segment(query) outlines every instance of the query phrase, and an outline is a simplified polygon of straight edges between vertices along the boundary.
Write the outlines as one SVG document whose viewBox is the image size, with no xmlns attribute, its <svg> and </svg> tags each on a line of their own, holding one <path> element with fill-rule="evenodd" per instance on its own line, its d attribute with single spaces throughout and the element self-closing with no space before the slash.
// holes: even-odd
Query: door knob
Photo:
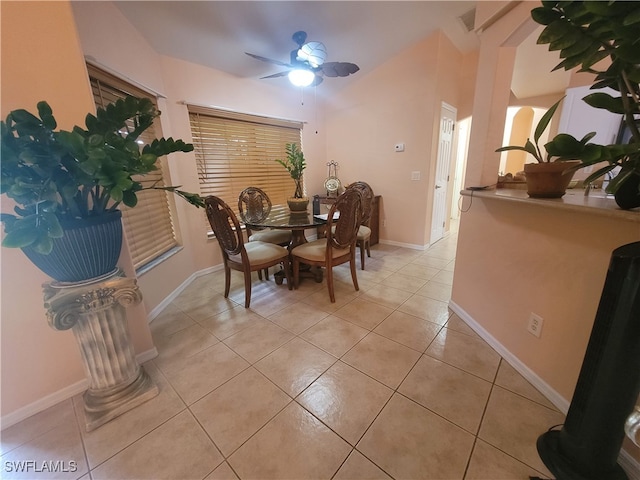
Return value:
<svg viewBox="0 0 640 480">
<path fill-rule="evenodd" d="M 437 189 L 442 188 L 440 185 L 436 185 L 435 188 Z"/>
</svg>

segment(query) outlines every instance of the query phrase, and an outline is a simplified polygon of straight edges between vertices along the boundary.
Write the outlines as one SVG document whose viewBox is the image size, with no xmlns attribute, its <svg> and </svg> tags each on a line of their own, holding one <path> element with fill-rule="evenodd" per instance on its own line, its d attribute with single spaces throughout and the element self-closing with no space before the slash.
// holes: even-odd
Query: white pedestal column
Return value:
<svg viewBox="0 0 640 480">
<path fill-rule="evenodd" d="M 85 369 L 90 382 L 89 388 L 84 394 L 86 420 L 86 430 L 90 431 L 157 395 L 159 391 L 146 372 L 137 362 L 130 338 L 125 310 L 127 306 L 140 303 L 142 296 L 134 279 L 126 278 L 122 271 L 118 270 L 112 274 L 85 282 L 72 284 L 53 282 L 43 285 L 45 305 L 49 323 L 55 330 L 66 330 L 71 328 L 79 344 Z"/>
</svg>

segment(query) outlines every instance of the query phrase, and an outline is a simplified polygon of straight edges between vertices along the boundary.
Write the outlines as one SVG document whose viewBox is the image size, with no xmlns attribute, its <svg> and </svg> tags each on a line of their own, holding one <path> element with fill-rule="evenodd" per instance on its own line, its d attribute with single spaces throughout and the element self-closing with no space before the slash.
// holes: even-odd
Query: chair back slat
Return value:
<svg viewBox="0 0 640 480">
<path fill-rule="evenodd" d="M 267 218 L 272 208 L 272 204 L 268 196 L 264 191 L 257 187 L 248 187 L 241 192 L 238 199 L 238 210 L 244 223 L 258 223 Z"/>
<path fill-rule="evenodd" d="M 239 254 L 244 249 L 244 244 L 241 227 L 236 216 L 229 206 L 221 199 L 215 196 L 209 196 L 205 198 L 205 205 L 207 217 L 221 248 L 227 255 L 231 256 Z"/>
<path fill-rule="evenodd" d="M 368 225 L 373 211 L 374 193 L 371 187 L 365 182 L 361 181 L 357 181 L 350 184 L 348 188 L 352 188 L 357 189 L 361 193 L 362 197 L 362 207 L 363 211 L 362 216 L 362 225 Z"/>
<path fill-rule="evenodd" d="M 347 248 L 355 245 L 358 229 L 362 220 L 362 196 L 359 190 L 355 189 L 348 189 L 341 194 L 333 205 L 328 215 L 327 228 L 327 245 L 337 249 Z M 334 221 L 333 216 L 336 211 L 339 212 L 339 218 Z"/>
</svg>

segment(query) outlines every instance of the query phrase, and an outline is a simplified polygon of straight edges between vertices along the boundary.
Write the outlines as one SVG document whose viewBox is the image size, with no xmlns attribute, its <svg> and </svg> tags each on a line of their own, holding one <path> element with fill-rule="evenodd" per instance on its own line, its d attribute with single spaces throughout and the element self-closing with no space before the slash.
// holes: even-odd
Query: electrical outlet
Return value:
<svg viewBox="0 0 640 480">
<path fill-rule="evenodd" d="M 531 312 L 527 328 L 528 332 L 539 338 L 540 338 L 543 324 L 543 318 Z"/>
<path fill-rule="evenodd" d="M 411 180 L 414 181 L 419 181 L 421 177 L 421 172 L 419 171 L 412 171 L 411 174 Z"/>
</svg>

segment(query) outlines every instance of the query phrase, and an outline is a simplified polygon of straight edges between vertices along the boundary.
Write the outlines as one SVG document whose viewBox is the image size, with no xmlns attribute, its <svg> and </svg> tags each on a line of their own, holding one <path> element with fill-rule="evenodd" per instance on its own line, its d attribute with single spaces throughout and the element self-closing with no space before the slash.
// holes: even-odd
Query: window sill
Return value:
<svg viewBox="0 0 640 480">
<path fill-rule="evenodd" d="M 525 191 L 513 189 L 498 189 L 494 190 L 462 190 L 460 195 L 474 198 L 491 199 L 512 202 L 558 210 L 569 211 L 591 215 L 604 216 L 636 223 L 640 223 L 640 209 L 624 210 L 619 208 L 612 196 L 606 196 L 601 192 L 590 192 L 589 196 L 584 196 L 584 189 L 569 189 L 563 197 L 558 199 L 542 199 L 530 198 Z M 466 210 L 464 204 L 462 210 Z"/>
</svg>

